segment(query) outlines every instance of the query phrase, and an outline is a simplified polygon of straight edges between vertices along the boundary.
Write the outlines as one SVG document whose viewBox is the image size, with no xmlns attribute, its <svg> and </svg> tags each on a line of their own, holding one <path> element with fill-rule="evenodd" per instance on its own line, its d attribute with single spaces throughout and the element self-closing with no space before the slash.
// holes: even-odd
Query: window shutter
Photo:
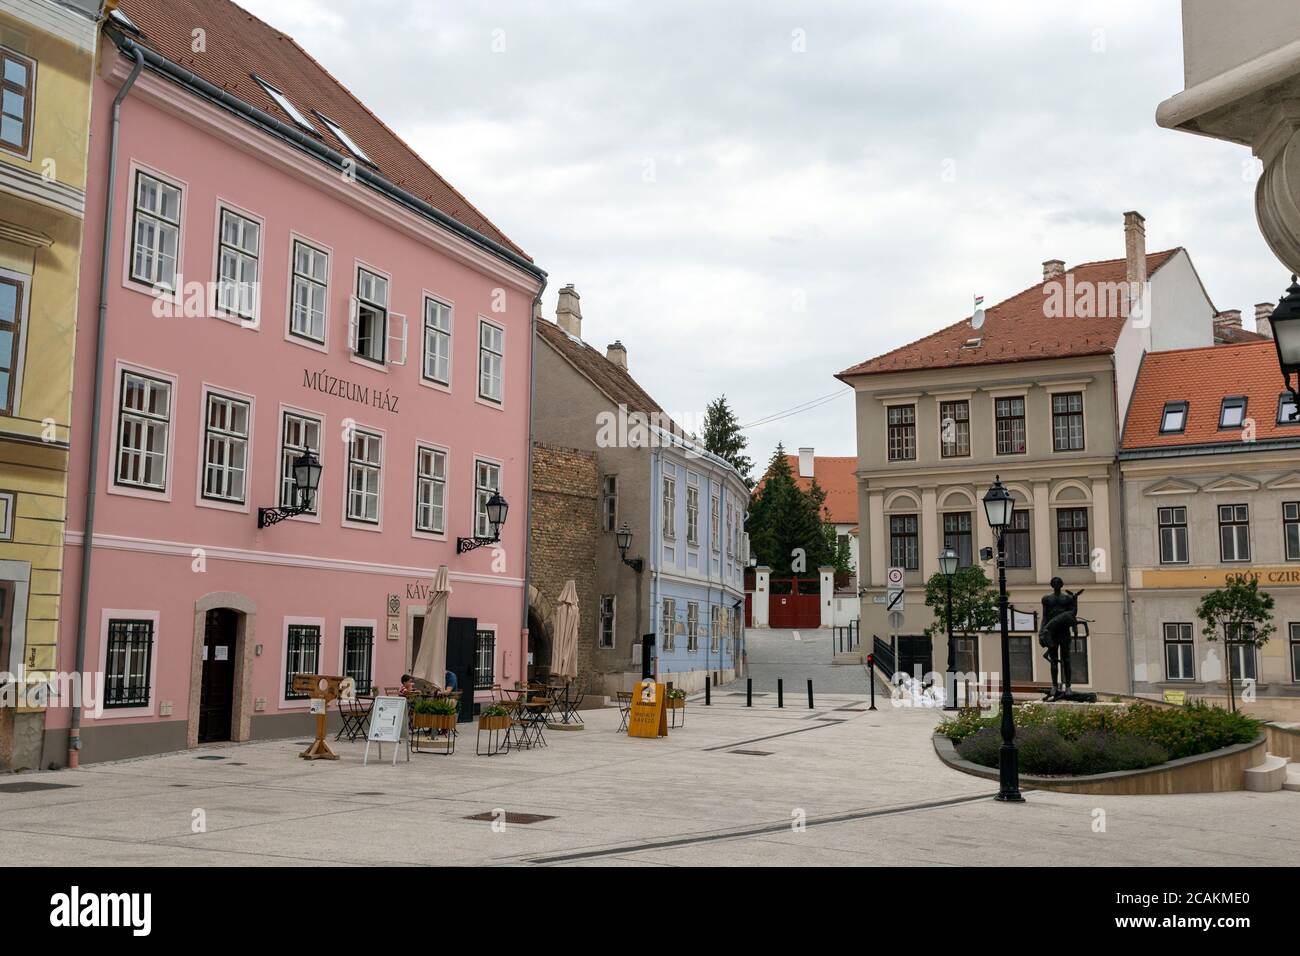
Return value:
<svg viewBox="0 0 1300 956">
<path fill-rule="evenodd" d="M 389 318 L 389 365 L 405 366 L 407 359 L 408 321 L 406 315 L 390 313 Z M 400 319 L 400 333 L 394 333 L 390 330 L 395 328 Z M 399 353 L 398 345 L 400 345 L 400 360 L 396 357 Z"/>
<path fill-rule="evenodd" d="M 349 305 L 348 344 L 350 351 L 357 352 L 359 343 L 359 299 L 355 296 L 349 296 Z"/>
</svg>

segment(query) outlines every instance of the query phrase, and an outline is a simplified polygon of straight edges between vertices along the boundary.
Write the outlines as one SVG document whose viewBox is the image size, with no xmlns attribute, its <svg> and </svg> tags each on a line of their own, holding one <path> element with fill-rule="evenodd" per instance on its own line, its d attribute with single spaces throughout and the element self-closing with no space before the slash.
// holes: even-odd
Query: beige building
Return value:
<svg viewBox="0 0 1300 956">
<path fill-rule="evenodd" d="M 1237 698 L 1246 697 L 1248 710 L 1261 716 L 1291 720 L 1300 719 L 1300 419 L 1292 420 L 1290 395 L 1283 392 L 1272 341 L 1150 354 L 1145 358 L 1125 427 L 1119 459 L 1125 487 L 1126 537 L 1135 692 L 1157 697 L 1170 690 L 1205 699 L 1226 699 L 1229 656 L 1238 682 Z M 1226 646 L 1223 633 L 1210 641 L 1195 613 L 1202 596 L 1236 576 L 1253 577 L 1274 599 L 1274 635 L 1261 649 L 1249 644 Z"/>
<path fill-rule="evenodd" d="M 1214 311 L 1183 249 L 1147 254 L 1142 216 L 1125 215 L 1125 257 L 1066 268 L 1061 259 L 1044 262 L 1042 282 L 986 310 L 982 322 L 963 321 L 838 374 L 856 389 L 863 649 L 870 650 L 872 635 L 896 638 L 899 669 L 947 670 L 947 640 L 924 636 L 934 617 L 923 601 L 925 582 L 938 571 L 938 555 L 945 546 L 955 549 L 963 565 L 980 561 L 980 550 L 994 545 L 980 499 L 998 475 L 1016 499 L 1014 525 L 1006 537 L 1008 587 L 1012 607 L 1011 680 L 1017 685 L 1046 685 L 1051 678 L 1037 640 L 1042 598 L 1057 575 L 1069 590 L 1085 589 L 1079 615 L 1090 620 L 1089 635 L 1073 647 L 1073 686 L 1098 691 L 1128 691 L 1118 436 L 1142 356 L 1151 349 L 1214 344 Z M 998 634 L 992 630 L 975 639 L 958 638 L 957 671 L 1001 672 Z M 903 627 L 892 629 L 886 605 L 888 569 L 903 568 Z M 996 582 L 996 562 L 984 561 L 986 572 Z"/>
</svg>

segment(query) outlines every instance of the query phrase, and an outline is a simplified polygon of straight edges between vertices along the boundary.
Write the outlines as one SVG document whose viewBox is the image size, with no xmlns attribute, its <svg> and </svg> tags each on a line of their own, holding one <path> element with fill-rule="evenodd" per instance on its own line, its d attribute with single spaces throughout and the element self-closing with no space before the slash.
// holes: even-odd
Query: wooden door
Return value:
<svg viewBox="0 0 1300 956">
<path fill-rule="evenodd" d="M 203 650 L 198 741 L 203 742 L 230 740 L 231 736 L 236 649 L 237 613 L 230 609 L 215 609 L 207 612 Z"/>
</svg>

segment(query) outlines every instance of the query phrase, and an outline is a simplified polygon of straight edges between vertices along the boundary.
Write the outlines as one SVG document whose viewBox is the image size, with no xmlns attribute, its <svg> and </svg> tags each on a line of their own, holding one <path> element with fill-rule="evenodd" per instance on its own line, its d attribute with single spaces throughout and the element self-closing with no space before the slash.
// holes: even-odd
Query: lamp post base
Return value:
<svg viewBox="0 0 1300 956">
<path fill-rule="evenodd" d="M 1025 802 L 1018 785 L 1018 752 L 1014 745 L 1005 739 L 999 753 L 999 778 L 1000 788 L 995 800 L 1001 802 Z"/>
</svg>

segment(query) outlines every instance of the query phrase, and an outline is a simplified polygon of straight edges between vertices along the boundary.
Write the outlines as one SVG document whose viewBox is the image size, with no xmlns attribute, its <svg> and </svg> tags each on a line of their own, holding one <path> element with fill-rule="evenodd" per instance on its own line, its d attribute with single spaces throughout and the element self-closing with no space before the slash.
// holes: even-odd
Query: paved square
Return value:
<svg viewBox="0 0 1300 956">
<path fill-rule="evenodd" d="M 75 785 L 41 792 L 0 791 L 0 845 L 10 857 L 51 865 L 233 865 L 340 864 L 618 865 L 1163 864 L 1243 865 L 1292 864 L 1300 857 L 1300 795 L 1286 792 L 1148 797 L 1093 797 L 1029 791 L 1024 806 L 997 805 L 990 782 L 949 770 L 934 756 L 930 740 L 936 713 L 893 708 L 882 696 L 874 713 L 856 696 L 819 697 L 812 712 L 797 695 L 782 711 L 766 696 L 751 710 L 726 687 L 709 708 L 692 698 L 685 727 L 660 740 L 631 739 L 620 733 L 617 709 L 586 713 L 586 731 L 548 733 L 549 748 L 488 758 L 474 756 L 472 724 L 454 756 L 416 755 L 393 766 L 384 760 L 361 766 L 362 744 L 339 743 L 340 761 L 300 761 L 301 739 L 230 745 L 17 779 Z M 496 811 L 550 818 L 493 828 Z M 1095 811 L 1105 811 L 1105 832 L 1094 832 Z M 192 832 L 200 810 L 207 832 Z"/>
</svg>

